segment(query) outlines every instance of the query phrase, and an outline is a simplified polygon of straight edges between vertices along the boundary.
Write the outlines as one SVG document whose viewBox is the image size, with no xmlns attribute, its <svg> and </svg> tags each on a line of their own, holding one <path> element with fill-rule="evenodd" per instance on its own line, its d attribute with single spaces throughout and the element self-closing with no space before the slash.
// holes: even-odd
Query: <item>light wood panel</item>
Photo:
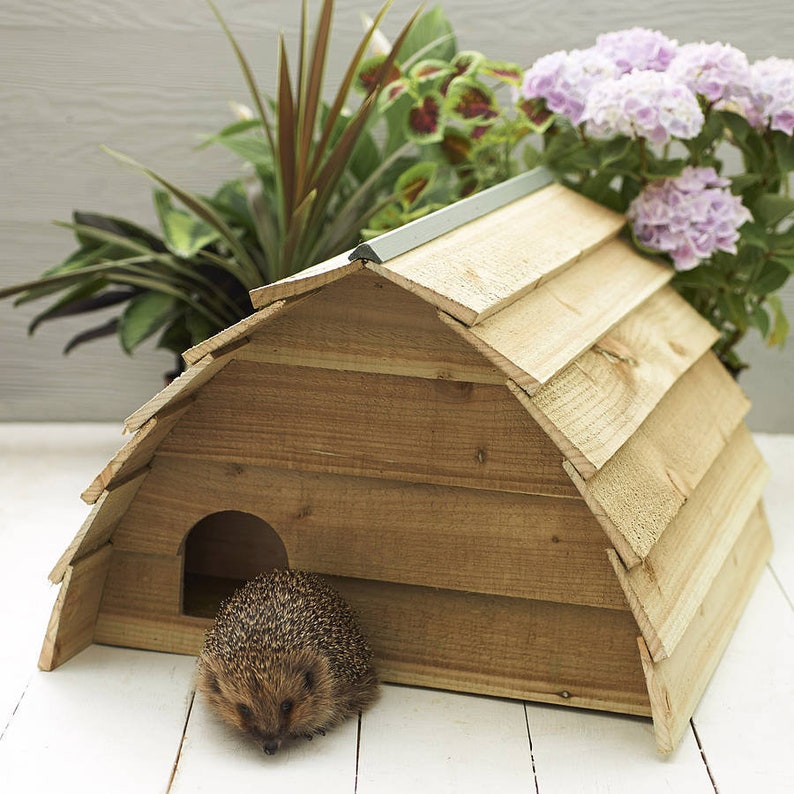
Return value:
<svg viewBox="0 0 794 794">
<path fill-rule="evenodd" d="M 624 319 L 609 333 L 531 397 L 516 386 L 516 394 L 538 423 L 546 430 L 581 476 L 586 479 L 600 469 L 634 433 L 674 383 L 715 341 L 717 332 L 669 287 L 664 287 Z"/>
<path fill-rule="evenodd" d="M 52 670 L 92 643 L 97 616 L 112 553 L 112 545 L 106 544 L 96 551 L 66 568 L 47 629 L 39 660 L 39 667 L 44 670 Z"/>
<path fill-rule="evenodd" d="M 118 523 L 134 498 L 141 484 L 148 474 L 147 469 L 111 491 L 105 490 L 94 504 L 91 512 L 66 550 L 59 559 L 48 577 L 55 585 L 61 581 L 69 565 L 94 551 L 108 542 Z"/>
<path fill-rule="evenodd" d="M 235 344 L 243 339 L 247 340 L 250 333 L 261 325 L 266 323 L 281 312 L 286 307 L 286 301 L 276 301 L 265 309 L 260 310 L 183 352 L 182 357 L 185 363 L 189 367 L 196 365 L 208 354 L 216 354 L 231 344 Z"/>
<path fill-rule="evenodd" d="M 640 255 L 625 240 L 612 240 L 583 258 L 576 266 L 554 276 L 523 297 L 469 329 L 449 317 L 449 324 L 494 363 L 505 368 L 506 374 L 530 394 L 549 380 L 611 329 L 617 322 L 670 280 L 673 271 L 668 267 Z"/>
<path fill-rule="evenodd" d="M 99 498 L 104 490 L 115 488 L 123 482 L 137 475 L 149 462 L 156 449 L 189 407 L 189 403 L 175 405 L 148 420 L 120 450 L 81 495 L 82 500 L 93 505 Z"/>
<path fill-rule="evenodd" d="M 243 337 L 229 342 L 223 349 L 207 353 L 196 363 L 188 368 L 161 391 L 127 418 L 124 423 L 125 432 L 132 433 L 138 430 L 151 419 L 168 408 L 184 403 L 232 360 L 237 350 L 247 344 L 247 338 Z"/>
<path fill-rule="evenodd" d="M 369 263 L 368 267 L 403 286 L 467 325 L 471 325 L 502 309 L 555 273 L 563 270 L 619 232 L 625 222 L 625 218 L 559 185 L 550 185 L 437 238 L 419 248 L 394 258 L 381 265 Z"/>
<path fill-rule="evenodd" d="M 626 612 L 571 605 L 387 584 L 359 580 L 330 578 L 356 610 L 375 653 L 384 680 L 410 684 L 629 713 L 648 715 L 648 696 L 635 646 L 635 623 Z"/>
<path fill-rule="evenodd" d="M 303 300 L 301 305 L 276 318 L 263 329 L 252 334 L 250 343 L 237 354 L 241 360 L 290 364 L 335 369 L 487 383 L 504 383 L 506 377 L 467 343 L 440 322 L 435 308 L 398 286 L 364 268 L 326 286 Z"/>
<path fill-rule="evenodd" d="M 355 610 L 375 652 L 382 680 L 646 715 L 649 711 L 645 682 L 636 649 L 636 625 L 630 612 L 334 577 L 329 578 Z M 114 553 L 94 641 L 182 653 L 197 653 L 210 620 L 178 615 L 172 607 L 180 579 L 178 559 L 120 551 Z"/>
<path fill-rule="evenodd" d="M 740 425 L 727 447 L 714 463 L 677 516 L 641 564 L 626 572 L 615 551 L 610 550 L 610 558 L 640 627 L 654 662 L 670 657 L 691 623 L 727 556 L 757 505 L 768 478 L 768 470 L 744 425 Z"/>
<path fill-rule="evenodd" d="M 239 510 L 259 517 L 273 527 L 285 545 L 290 566 L 339 575 L 626 609 L 625 599 L 604 552 L 607 542 L 599 526 L 582 500 L 429 485 L 159 457 L 154 461 L 152 473 L 113 536 L 114 548 L 150 554 L 176 555 L 181 552 L 186 533 L 201 519 L 218 511 Z"/>
<path fill-rule="evenodd" d="M 157 452 L 231 462 L 472 487 L 566 496 L 579 495 L 561 466 L 561 454 L 505 388 L 493 385 L 275 365 L 235 360 L 205 386 L 172 433 L 163 442 Z"/>
<path fill-rule="evenodd" d="M 659 662 L 654 662 L 644 639 L 638 638 L 640 653 L 648 685 L 658 750 L 663 753 L 670 753 L 678 743 L 701 696 L 718 663 L 772 549 L 771 541 L 763 507 L 759 504 L 732 549 L 719 574 L 672 656 Z"/>
<path fill-rule="evenodd" d="M 567 460 L 563 465 L 600 522 L 627 567 L 639 564 L 648 554 L 723 449 L 749 408 L 749 403 L 741 390 L 710 350 L 676 381 L 654 410 L 607 463 L 586 481 Z"/>
</svg>

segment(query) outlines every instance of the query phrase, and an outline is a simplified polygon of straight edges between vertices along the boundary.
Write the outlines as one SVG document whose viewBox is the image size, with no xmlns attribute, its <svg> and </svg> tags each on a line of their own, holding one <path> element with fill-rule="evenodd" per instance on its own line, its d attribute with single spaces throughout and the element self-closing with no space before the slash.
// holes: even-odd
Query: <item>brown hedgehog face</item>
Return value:
<svg viewBox="0 0 794 794">
<path fill-rule="evenodd" d="M 285 739 L 298 737 L 311 738 L 314 734 L 323 732 L 333 722 L 333 695 L 332 682 L 325 660 L 310 651 L 301 651 L 276 659 L 272 659 L 265 670 L 249 663 L 235 665 L 213 658 L 204 658 L 200 667 L 199 685 L 217 714 L 228 723 L 249 734 L 268 755 L 275 754 Z"/>
</svg>

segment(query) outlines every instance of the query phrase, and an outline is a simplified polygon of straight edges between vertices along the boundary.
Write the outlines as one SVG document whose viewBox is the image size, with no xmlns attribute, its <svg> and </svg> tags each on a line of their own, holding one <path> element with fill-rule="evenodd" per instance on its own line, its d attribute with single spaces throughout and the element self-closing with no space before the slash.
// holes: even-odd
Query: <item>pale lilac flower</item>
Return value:
<svg viewBox="0 0 794 794">
<path fill-rule="evenodd" d="M 743 206 L 739 197 L 732 195 L 728 189 L 729 181 L 718 176 L 714 169 L 687 166 L 679 177 L 662 179 L 651 182 L 630 205 L 627 214 L 639 243 L 646 248 L 670 254 L 677 270 L 690 270 L 718 251 L 736 253 L 736 243 L 739 238 L 738 228 L 751 219 L 749 211 Z"/>
<path fill-rule="evenodd" d="M 616 65 L 621 74 L 629 72 L 635 69 L 642 70 L 666 71 L 676 54 L 677 42 L 668 38 L 660 32 L 644 28 L 636 27 L 635 28 L 599 35 L 594 49 L 610 58 Z"/>
<path fill-rule="evenodd" d="M 617 67 L 608 57 L 591 48 L 587 50 L 558 51 L 542 57 L 525 73 L 520 95 L 526 99 L 543 98 L 549 110 L 568 119 L 575 125 L 581 122 L 586 98 L 593 85 L 617 74 Z"/>
<path fill-rule="evenodd" d="M 749 62 L 745 54 L 731 45 L 727 45 L 717 42 L 709 44 L 702 42 L 682 45 L 678 48 L 676 56 L 670 65 L 668 72 L 673 78 L 689 87 L 694 93 L 702 95 L 712 104 L 735 101 L 747 95 L 750 89 L 751 77 Z"/>
<path fill-rule="evenodd" d="M 759 128 L 768 126 L 774 130 L 779 130 L 789 135 L 794 134 L 794 60 L 771 57 L 754 63 L 750 68 L 752 80 L 749 99 L 744 107 L 746 115 L 751 124 Z"/>
<path fill-rule="evenodd" d="M 675 138 L 686 140 L 695 137 L 702 129 L 704 118 L 694 94 L 685 86 L 675 82 L 666 72 L 644 71 L 634 71 L 611 80 L 605 80 L 593 86 L 588 96 L 584 113 L 588 134 L 598 138 L 608 138 L 619 133 L 634 138 L 644 138 L 655 144 L 664 144 Z"/>
</svg>

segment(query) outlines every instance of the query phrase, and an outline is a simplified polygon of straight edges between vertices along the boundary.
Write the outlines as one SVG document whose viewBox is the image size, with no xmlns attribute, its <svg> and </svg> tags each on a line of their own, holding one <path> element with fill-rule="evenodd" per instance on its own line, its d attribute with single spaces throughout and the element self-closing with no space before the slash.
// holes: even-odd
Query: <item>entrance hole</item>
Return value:
<svg viewBox="0 0 794 794">
<path fill-rule="evenodd" d="M 182 610 L 185 615 L 200 617 L 214 617 L 222 600 L 231 595 L 242 583 L 270 570 L 288 567 L 288 556 L 282 540 L 270 524 L 255 515 L 239 511 L 222 511 L 207 516 L 194 525 L 185 538 L 183 553 L 184 561 Z"/>
</svg>

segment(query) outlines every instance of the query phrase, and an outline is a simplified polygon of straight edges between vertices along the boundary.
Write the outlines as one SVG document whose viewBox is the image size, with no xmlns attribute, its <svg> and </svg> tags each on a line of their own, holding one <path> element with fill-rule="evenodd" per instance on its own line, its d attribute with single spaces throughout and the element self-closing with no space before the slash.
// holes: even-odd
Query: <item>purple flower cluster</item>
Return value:
<svg viewBox="0 0 794 794">
<path fill-rule="evenodd" d="M 627 214 L 632 223 L 635 237 L 642 246 L 653 250 L 669 253 L 677 270 L 690 270 L 717 251 L 736 253 L 736 243 L 739 238 L 738 229 L 751 218 L 749 211 L 743 206 L 739 197 L 733 196 L 727 188 L 729 182 L 717 175 L 713 168 L 700 168 L 687 166 L 679 177 L 657 180 L 649 184 L 631 204 Z"/>
<path fill-rule="evenodd" d="M 690 138 L 698 133 L 697 118 L 703 118 L 693 111 L 693 99 L 700 95 L 712 107 L 740 112 L 757 128 L 769 127 L 790 134 L 794 133 L 794 60 L 770 58 L 751 65 L 743 52 L 728 44 L 699 42 L 681 45 L 657 31 L 636 27 L 598 36 L 595 46 L 582 50 L 558 51 L 542 57 L 525 73 L 520 93 L 526 100 L 543 99 L 549 111 L 568 119 L 574 125 L 588 123 L 593 134 L 604 138 L 617 133 L 646 138 L 655 142 Z M 640 119 L 651 114 L 654 106 L 659 108 L 657 123 Z M 631 118 L 620 120 L 617 111 L 630 113 Z M 655 78 L 653 74 L 665 74 L 666 81 Z"/>
<path fill-rule="evenodd" d="M 549 110 L 568 119 L 574 124 L 579 124 L 583 119 L 586 98 L 592 86 L 604 80 L 617 75 L 617 68 L 611 58 L 591 50 L 557 51 L 542 57 L 525 73 L 520 94 L 526 99 L 543 98 Z"/>
<path fill-rule="evenodd" d="M 703 42 L 683 45 L 679 47 L 675 58 L 669 68 L 668 73 L 676 80 L 689 87 L 694 93 L 702 95 L 712 104 L 732 101 L 747 95 L 750 89 L 750 66 L 746 55 L 734 47 L 717 42 L 709 44 Z"/>
<path fill-rule="evenodd" d="M 757 62 L 750 67 L 751 75 L 751 88 L 749 97 L 744 106 L 745 113 L 750 123 L 759 128 L 769 127 L 773 130 L 779 130 L 788 135 L 794 134 L 794 60 L 771 57 Z"/>
<path fill-rule="evenodd" d="M 620 75 L 636 70 L 666 71 L 676 54 L 677 42 L 656 31 L 636 27 L 629 29 L 600 35 L 597 39 L 595 50 L 611 59 L 618 69 Z"/>
<path fill-rule="evenodd" d="M 655 144 L 664 144 L 675 138 L 685 140 L 695 137 L 703 127 L 704 118 L 695 95 L 685 86 L 673 80 L 664 72 L 635 70 L 622 75 L 617 79 L 603 81 L 594 86 L 588 96 L 584 114 L 588 134 L 598 138 L 608 138 L 620 134 L 633 138 L 644 138 Z"/>
</svg>

